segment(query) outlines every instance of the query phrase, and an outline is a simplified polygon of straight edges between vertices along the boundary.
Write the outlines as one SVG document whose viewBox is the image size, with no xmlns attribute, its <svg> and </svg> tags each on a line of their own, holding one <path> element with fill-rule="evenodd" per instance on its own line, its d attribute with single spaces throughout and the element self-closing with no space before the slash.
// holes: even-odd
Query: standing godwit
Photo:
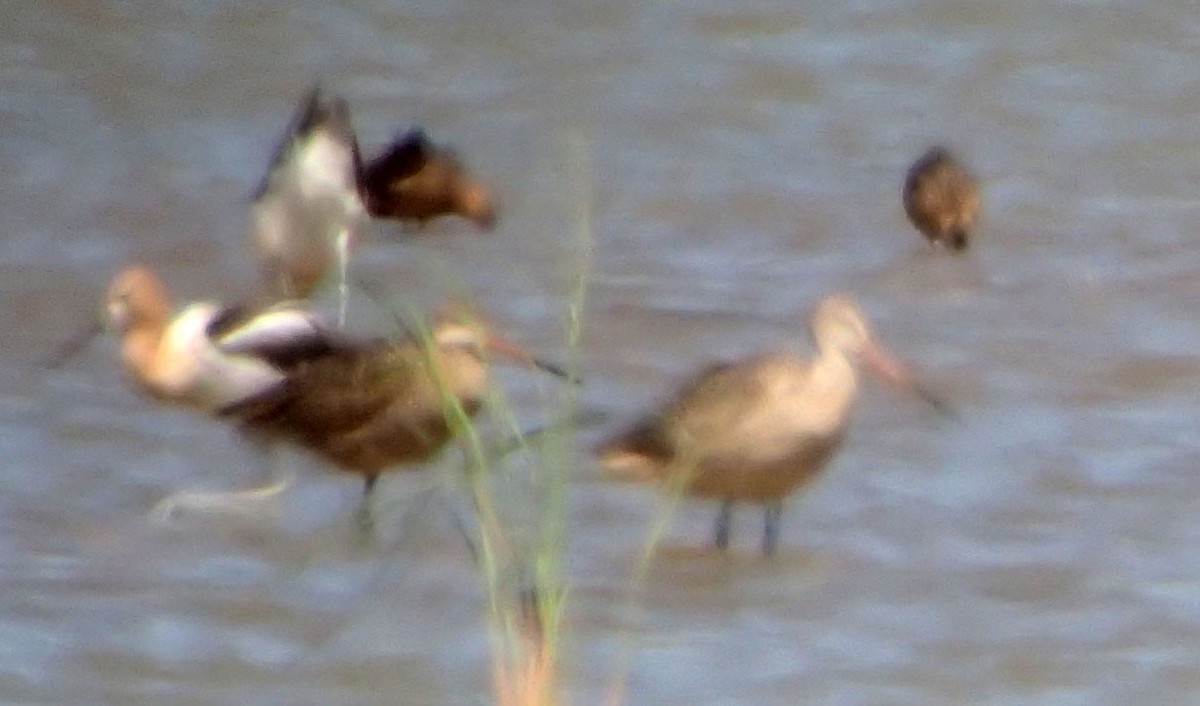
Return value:
<svg viewBox="0 0 1200 706">
<path fill-rule="evenodd" d="M 300 298 L 310 296 L 335 262 L 338 266 L 341 303 L 340 317 L 344 320 L 348 293 L 346 281 L 349 248 L 355 232 L 367 215 L 360 193 L 361 161 L 347 105 L 340 97 L 325 101 L 318 87 L 314 87 L 303 99 L 274 155 L 267 173 L 253 196 L 252 236 L 269 289 L 279 298 Z"/>
<path fill-rule="evenodd" d="M 933 147 L 914 162 L 907 172 L 903 192 L 903 203 L 910 221 L 931 243 L 962 251 L 967 247 L 969 236 L 978 223 L 981 209 L 981 195 L 976 179 L 943 147 Z"/>
<path fill-rule="evenodd" d="M 856 362 L 861 360 L 886 379 L 916 389 L 910 374 L 875 342 L 864 314 L 852 298 L 832 295 L 818 304 L 809 322 L 818 353 L 811 362 L 793 353 L 766 353 L 733 363 L 710 366 L 687 383 L 670 403 L 600 448 L 600 462 L 616 475 L 632 480 L 655 481 L 691 496 L 721 500 L 714 541 L 722 550 L 728 546 L 733 505 L 740 500 L 765 505 L 764 554 L 770 554 L 776 546 L 783 499 L 819 475 L 842 443 L 858 390 Z"/>
<path fill-rule="evenodd" d="M 382 152 L 365 165 L 362 182 L 368 211 L 375 217 L 417 221 L 419 226 L 436 217 L 455 214 L 467 218 L 486 231 L 495 226 L 496 213 L 491 191 L 484 183 L 469 173 L 454 150 L 433 144 L 421 129 L 414 128 L 400 135 Z"/>
<path fill-rule="evenodd" d="M 270 391 L 246 401 L 230 412 L 248 432 L 270 438 L 282 438 L 309 449 L 342 470 L 363 476 L 369 494 L 381 473 L 428 460 L 462 429 L 464 421 L 479 412 L 488 381 L 488 355 L 498 354 L 527 365 L 563 375 L 560 369 L 539 361 L 514 344 L 489 333 L 477 317 L 455 313 L 435 321 L 426 340 L 410 339 L 400 342 L 377 341 L 338 345 L 278 362 L 287 379 L 282 391 Z"/>
<path fill-rule="evenodd" d="M 114 279 L 105 302 L 110 323 L 120 333 L 123 364 L 139 387 L 157 399 L 187 406 L 234 421 L 253 439 L 267 441 L 280 439 L 298 444 L 346 471 L 363 476 L 368 494 L 383 472 L 431 459 L 461 428 L 461 417 L 471 417 L 479 410 L 488 380 L 487 354 L 496 353 L 561 375 L 560 371 L 487 331 L 479 319 L 456 313 L 435 323 L 426 340 L 384 341 L 354 341 L 322 325 L 312 314 L 290 303 L 245 318 L 211 303 L 193 303 L 175 314 L 165 287 L 154 273 L 141 266 L 128 268 Z"/>
</svg>

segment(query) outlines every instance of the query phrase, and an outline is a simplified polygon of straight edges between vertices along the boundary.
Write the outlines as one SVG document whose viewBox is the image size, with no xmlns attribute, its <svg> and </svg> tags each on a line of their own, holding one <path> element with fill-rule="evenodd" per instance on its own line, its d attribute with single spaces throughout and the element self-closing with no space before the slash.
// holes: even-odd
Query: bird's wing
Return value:
<svg viewBox="0 0 1200 706">
<path fill-rule="evenodd" d="M 752 359 L 735 363 L 718 363 L 703 370 L 684 386 L 663 415 L 672 435 L 678 439 L 705 440 L 728 434 L 748 415 L 760 407 L 766 392 L 761 373 L 761 359 Z"/>
<path fill-rule="evenodd" d="M 392 353 L 399 350 L 392 344 L 380 340 L 374 343 L 334 348 L 322 354 L 298 361 L 289 369 L 285 388 L 250 399 L 226 413 L 239 417 L 251 428 L 261 428 L 310 441 L 359 428 L 385 411 L 399 399 L 403 399 L 420 372 L 404 355 Z"/>
<path fill-rule="evenodd" d="M 682 385 L 675 397 L 659 411 L 645 416 L 627 431 L 606 445 L 658 459 L 670 459 L 680 452 L 680 446 L 692 440 L 705 440 L 728 435 L 743 418 L 760 404 L 764 391 L 757 359 L 734 363 L 724 362 L 708 366 Z"/>
<path fill-rule="evenodd" d="M 310 311 L 287 301 L 249 317 L 237 309 L 222 310 L 209 325 L 208 335 L 220 351 L 231 355 L 246 355 L 262 359 L 280 369 L 291 368 L 299 362 L 323 355 L 345 344 Z"/>
<path fill-rule="evenodd" d="M 254 203 L 283 196 L 297 196 L 301 198 L 325 197 L 354 200 L 358 195 L 362 170 L 362 162 L 347 103 L 339 98 L 324 100 L 318 86 L 314 86 L 301 101 L 284 135 L 275 149 L 266 174 L 252 195 Z"/>
<path fill-rule="evenodd" d="M 421 170 L 435 148 L 420 127 L 414 127 L 397 136 L 389 146 L 367 164 L 363 171 L 365 187 L 369 193 L 380 193 L 386 190 L 392 182 L 409 177 Z"/>
</svg>

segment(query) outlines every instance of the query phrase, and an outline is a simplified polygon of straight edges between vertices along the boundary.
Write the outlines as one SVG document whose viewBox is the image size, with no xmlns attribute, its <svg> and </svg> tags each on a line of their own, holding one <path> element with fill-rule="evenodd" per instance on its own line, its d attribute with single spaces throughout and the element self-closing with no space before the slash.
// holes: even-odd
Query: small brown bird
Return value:
<svg viewBox="0 0 1200 706">
<path fill-rule="evenodd" d="M 967 247 L 970 234 L 976 227 L 980 218 L 981 198 L 979 187 L 974 177 L 958 163 L 948 149 L 938 146 L 930 149 L 909 168 L 904 184 L 903 199 L 905 210 L 911 222 L 931 243 L 961 251 Z"/>
<path fill-rule="evenodd" d="M 650 415 L 599 449 L 600 462 L 613 474 L 630 480 L 653 481 L 692 496 L 721 500 L 714 541 L 722 550 L 728 546 L 733 505 L 740 500 L 765 505 L 764 554 L 770 554 L 776 546 L 783 499 L 818 476 L 842 443 L 858 389 L 856 363 L 860 360 L 894 383 L 913 389 L 932 403 L 941 404 L 916 386 L 910 374 L 875 342 L 862 311 L 852 298 L 844 296 L 830 296 L 819 303 L 809 322 L 818 352 L 811 362 L 794 353 L 766 353 L 736 362 L 711 366 L 689 381 L 664 409 Z"/>
<path fill-rule="evenodd" d="M 491 190 L 469 172 L 453 150 L 433 144 L 421 129 L 415 128 L 398 136 L 390 146 L 365 166 L 362 181 L 367 208 L 373 217 L 415 221 L 421 226 L 431 219 L 446 215 L 459 215 L 472 221 L 481 229 L 490 230 L 495 226 L 496 214 Z"/>
<path fill-rule="evenodd" d="M 426 338 L 400 341 L 355 341 L 323 325 L 314 315 L 294 303 L 285 303 L 248 317 L 212 303 L 193 303 L 175 314 L 164 284 L 149 269 L 135 265 L 117 275 L 105 301 L 110 324 L 121 335 L 123 363 L 138 387 L 155 398 L 235 421 L 254 441 L 284 440 L 309 449 L 341 470 L 362 476 L 369 494 L 381 473 L 430 460 L 461 428 L 456 417 L 470 418 L 479 411 L 488 381 L 487 355 L 493 352 L 562 376 L 562 370 L 538 360 L 515 345 L 489 333 L 479 319 L 457 312 L 437 320 Z"/>
</svg>

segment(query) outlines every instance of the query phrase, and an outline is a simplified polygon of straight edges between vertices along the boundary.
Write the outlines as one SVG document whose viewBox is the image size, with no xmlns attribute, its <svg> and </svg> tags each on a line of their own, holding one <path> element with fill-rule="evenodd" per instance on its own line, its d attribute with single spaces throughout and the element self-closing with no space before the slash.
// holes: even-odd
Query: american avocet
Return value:
<svg viewBox="0 0 1200 706">
<path fill-rule="evenodd" d="M 110 327 L 120 335 L 122 359 L 133 381 L 144 391 L 159 400 L 192 407 L 216 416 L 246 400 L 283 387 L 287 375 L 267 357 L 246 352 L 244 341 L 261 339 L 284 351 L 288 346 L 313 345 L 324 338 L 324 329 L 313 315 L 299 308 L 281 305 L 246 319 L 236 311 L 210 302 L 193 303 L 176 312 L 163 282 L 147 267 L 131 266 L 113 279 L 106 297 L 106 311 Z"/>
<path fill-rule="evenodd" d="M 481 181 L 469 173 L 454 150 L 433 144 L 421 129 L 414 128 L 400 135 L 382 152 L 366 164 L 362 180 L 367 208 L 373 217 L 416 221 L 419 225 L 443 215 L 459 215 L 472 221 L 480 228 L 489 230 L 495 226 L 496 213 L 491 190 Z"/>
<path fill-rule="evenodd" d="M 976 179 L 943 147 L 932 147 L 908 169 L 903 190 L 903 203 L 910 221 L 931 243 L 962 251 L 967 247 L 969 236 L 978 224 L 981 208 L 981 195 Z"/>
<path fill-rule="evenodd" d="M 824 468 L 842 443 L 857 394 L 856 361 L 861 360 L 887 379 L 918 390 L 909 373 L 875 342 L 863 313 L 853 299 L 833 295 L 823 300 L 813 313 L 810 323 L 818 354 L 811 361 L 792 353 L 763 354 L 733 363 L 710 366 L 688 382 L 671 402 L 600 448 L 600 461 L 616 476 L 632 480 L 655 481 L 690 496 L 721 500 L 714 539 L 720 549 L 728 546 L 733 505 L 740 500 L 765 505 L 764 553 L 770 554 L 776 545 L 783 498 L 815 478 Z"/>
<path fill-rule="evenodd" d="M 287 375 L 266 355 L 245 353 L 246 341 L 261 341 L 261 346 L 282 356 L 290 349 L 319 348 L 328 344 L 324 327 L 312 314 L 287 302 L 248 318 L 236 310 L 210 302 L 195 302 L 176 312 L 162 281 L 147 267 L 133 266 L 122 271 L 113 280 L 106 295 L 106 312 L 109 325 L 121 337 L 121 357 L 128 375 L 139 389 L 162 402 L 189 407 L 215 417 L 225 414 L 248 399 L 283 391 Z M 267 487 L 231 494 L 179 493 L 161 502 L 153 514 L 165 518 L 181 507 L 236 510 L 239 506 L 252 506 L 283 491 L 288 483 L 288 476 L 281 476 Z M 256 451 L 265 452 L 265 446 L 253 439 Z"/>
<path fill-rule="evenodd" d="M 156 398 L 236 421 L 251 439 L 266 441 L 281 439 L 298 444 L 346 471 L 362 475 L 368 494 L 382 472 L 428 460 L 461 428 L 454 415 L 473 416 L 479 410 L 488 380 L 486 357 L 491 352 L 562 375 L 560 370 L 539 361 L 515 345 L 488 333 L 479 319 L 457 314 L 436 322 L 426 340 L 356 342 L 322 325 L 316 317 L 293 303 L 285 303 L 246 318 L 212 303 L 194 303 L 175 314 L 163 283 L 146 267 L 128 267 L 114 279 L 106 300 L 110 324 L 121 334 L 124 366 L 141 389 Z M 192 496 L 168 504 L 168 508 L 193 505 L 222 506 L 215 496 Z"/>
</svg>

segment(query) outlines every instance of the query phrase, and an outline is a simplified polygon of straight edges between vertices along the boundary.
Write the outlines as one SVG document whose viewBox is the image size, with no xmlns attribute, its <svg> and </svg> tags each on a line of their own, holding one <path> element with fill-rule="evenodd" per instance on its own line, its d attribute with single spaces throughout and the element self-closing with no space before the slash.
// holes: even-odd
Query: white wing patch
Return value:
<svg viewBox="0 0 1200 706">
<path fill-rule="evenodd" d="M 207 335 L 208 328 L 220 309 L 212 303 L 198 303 L 187 307 L 165 332 L 151 372 L 152 384 L 172 398 L 210 412 L 220 410 L 282 384 L 285 378 L 282 372 L 257 357 L 232 353 L 219 349 Z"/>
<path fill-rule="evenodd" d="M 242 325 L 223 335 L 215 342 L 217 349 L 225 354 L 254 356 L 265 350 L 276 350 L 302 346 L 326 339 L 328 335 L 326 328 L 317 317 L 308 311 L 284 305 L 264 311 Z"/>
</svg>

